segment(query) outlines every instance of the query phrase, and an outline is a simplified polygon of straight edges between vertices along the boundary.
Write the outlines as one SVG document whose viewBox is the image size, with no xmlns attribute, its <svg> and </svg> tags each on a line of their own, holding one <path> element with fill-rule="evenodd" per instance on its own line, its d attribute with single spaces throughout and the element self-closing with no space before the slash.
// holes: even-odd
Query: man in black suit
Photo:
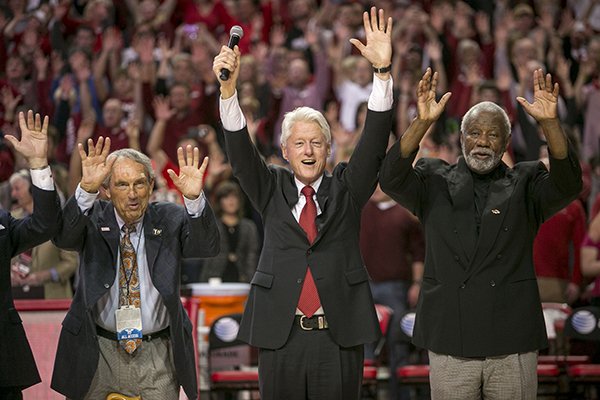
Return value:
<svg viewBox="0 0 600 400">
<path fill-rule="evenodd" d="M 359 398 L 362 376 L 364 343 L 376 341 L 380 333 L 368 282 L 369 278 L 359 252 L 359 229 L 361 210 L 375 189 L 379 169 L 385 153 L 391 127 L 392 83 L 390 74 L 392 21 L 374 8 L 363 16 L 367 46 L 354 39 L 350 40 L 372 64 L 376 73 L 365 130 L 349 162 L 338 164 L 330 174 L 325 171 L 326 160 L 330 153 L 331 136 L 329 126 L 321 113 L 308 107 L 301 107 L 287 114 L 282 125 L 281 149 L 292 170 L 266 165 L 249 137 L 245 121 L 237 101 L 236 90 L 240 53 L 237 47 L 233 50 L 224 46 L 214 61 L 213 70 L 217 76 L 223 67 L 231 72 L 231 79 L 221 82 L 220 108 L 228 155 L 235 175 L 254 206 L 262 215 L 265 233 L 264 245 L 257 270 L 251 281 L 251 287 L 238 337 L 259 348 L 259 382 L 262 399 L 337 399 L 350 400 Z"/>
<path fill-rule="evenodd" d="M 89 139 L 87 155 L 80 143 L 78 150 L 82 160 L 82 178 L 74 195 L 65 205 L 62 231 L 55 239 L 56 245 L 80 252 L 79 285 L 71 306 L 62 324 L 51 387 L 71 399 L 103 399 L 112 391 L 146 399 L 177 400 L 181 385 L 189 399 L 198 397 L 192 325 L 180 301 L 180 266 L 182 257 L 208 257 L 216 255 L 219 249 L 219 236 L 214 215 L 202 193 L 204 172 L 208 161 L 207 157 L 200 165 L 198 148 L 178 149 L 179 173 L 169 170 L 171 178 L 184 197 L 185 207 L 170 203 L 148 203 L 155 179 L 149 157 L 133 149 L 120 149 L 109 155 L 110 139 L 100 137 L 95 145 Z M 97 200 L 100 185 L 105 186 L 110 201 Z"/>
<path fill-rule="evenodd" d="M 550 155 L 550 171 L 540 162 L 522 162 L 510 168 L 500 160 L 510 140 L 510 123 L 504 110 L 489 101 L 476 104 L 463 117 L 460 137 L 463 155 L 454 166 L 438 159 L 421 159 L 413 164 L 421 140 L 429 127 L 438 119 L 451 95 L 447 93 L 437 102 L 435 97 L 436 77 L 429 69 L 417 88 L 418 114 L 402 137 L 388 152 L 380 176 L 382 189 L 420 218 L 426 233 L 426 259 L 413 337 L 414 344 L 429 350 L 432 399 L 535 399 L 537 390 L 537 351 L 548 345 L 532 257 L 533 242 L 539 226 L 553 214 L 576 198 L 582 186 L 579 162 L 562 129 L 557 116 L 558 84 L 553 85 L 550 74 L 545 76 L 540 69 L 534 72 L 534 103 L 518 97 L 519 105 L 538 122 L 547 141 Z"/>
<path fill-rule="evenodd" d="M 60 224 L 61 209 L 47 158 L 47 141 L 48 117 L 44 118 L 43 125 L 40 115 L 29 111 L 26 122 L 23 112 L 18 115 L 21 134 L 20 140 L 8 135 L 4 138 L 27 160 L 31 175 L 33 200 L 35 206 L 31 215 L 23 219 L 16 220 L 6 211 L 0 209 L 0 372 L 0 399 L 22 399 L 22 390 L 41 381 L 20 317 L 15 309 L 11 292 L 11 273 L 26 275 L 27 271 L 11 271 L 11 257 L 51 239 L 56 233 Z"/>
</svg>

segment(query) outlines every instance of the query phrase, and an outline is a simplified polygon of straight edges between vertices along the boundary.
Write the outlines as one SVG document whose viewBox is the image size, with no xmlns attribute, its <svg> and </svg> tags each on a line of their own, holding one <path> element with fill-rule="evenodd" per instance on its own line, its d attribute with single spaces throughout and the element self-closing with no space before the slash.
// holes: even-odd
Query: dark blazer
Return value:
<svg viewBox="0 0 600 400">
<path fill-rule="evenodd" d="M 237 258 L 236 264 L 240 282 L 249 282 L 253 275 L 257 266 L 259 246 L 259 238 L 256 226 L 254 222 L 244 218 L 239 220 L 238 229 L 238 242 L 236 248 L 230 248 L 227 232 L 227 228 L 221 220 L 217 220 L 221 240 L 219 253 L 216 257 L 204 260 L 200 277 L 201 281 L 205 282 L 212 277 L 221 277 L 225 270 L 228 264 L 228 254 L 233 253 Z"/>
<path fill-rule="evenodd" d="M 313 244 L 309 243 L 305 233 L 290 211 L 298 201 L 298 191 L 291 171 L 284 168 L 266 165 L 251 141 L 245 128 L 237 132 L 225 132 L 227 152 L 235 175 L 254 206 L 261 214 L 265 231 L 264 243 L 257 270 L 251 282 L 251 287 L 238 337 L 242 340 L 260 348 L 275 349 L 282 347 L 288 339 L 307 266 L 310 265 L 333 339 L 341 346 L 348 347 L 374 341 L 379 337 L 380 331 L 368 282 L 369 278 L 359 251 L 359 237 L 361 210 L 375 189 L 379 169 L 384 156 L 391 127 L 392 112 L 369 112 L 364 133 L 349 162 L 337 165 L 331 174 L 324 175 L 317 193 L 318 204 L 322 212 L 317 218 L 318 235 Z"/>
<path fill-rule="evenodd" d="M 74 195 L 65 206 L 62 232 L 54 239 L 58 247 L 79 251 L 80 255 L 79 284 L 69 311 L 63 321 L 54 368 L 51 387 L 71 399 L 82 399 L 87 392 L 97 367 L 99 352 L 94 311 L 97 303 L 111 288 L 115 281 L 119 241 L 119 230 L 112 203 L 98 200 L 86 216 L 81 212 Z M 178 380 L 191 400 L 197 398 L 197 381 L 192 336 L 192 326 L 180 299 L 180 262 L 183 257 L 211 257 L 219 252 L 219 236 L 214 215 L 207 202 L 201 217 L 191 218 L 182 206 L 169 203 L 151 203 L 146 211 L 143 224 L 148 265 L 152 281 L 162 297 L 170 318 L 170 338 Z"/>
<path fill-rule="evenodd" d="M 10 266 L 12 257 L 24 251 L 50 239 L 56 234 L 60 224 L 61 211 L 56 191 L 48 191 L 40 189 L 32 185 L 32 194 L 35 207 L 32 215 L 22 219 L 14 219 L 5 210 L 0 210 L 0 286 L 0 387 L 20 387 L 24 389 L 41 381 L 38 371 L 19 316 L 14 307 L 11 289 Z"/>
<path fill-rule="evenodd" d="M 538 350 L 547 346 L 547 339 L 532 257 L 534 238 L 541 223 L 576 198 L 582 187 L 581 170 L 575 154 L 571 151 L 568 158 L 561 160 L 550 158 L 550 174 L 541 162 L 518 162 L 512 169 L 501 163 L 495 173 L 495 180 L 490 183 L 487 201 L 481 217 L 480 234 L 476 232 L 473 178 L 463 158 L 454 166 L 438 159 L 421 159 L 411 168 L 416 152 L 406 160 L 400 157 L 399 142 L 388 151 L 380 176 L 381 188 L 398 202 L 418 216 L 424 226 L 426 238 L 425 267 L 413 337 L 414 344 L 438 353 L 466 357 L 493 356 Z"/>
</svg>

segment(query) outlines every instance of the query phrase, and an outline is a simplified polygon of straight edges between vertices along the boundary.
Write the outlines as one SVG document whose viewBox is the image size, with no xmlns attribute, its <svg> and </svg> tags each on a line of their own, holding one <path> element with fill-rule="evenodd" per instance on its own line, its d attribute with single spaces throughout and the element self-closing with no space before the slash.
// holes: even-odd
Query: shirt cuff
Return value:
<svg viewBox="0 0 600 400">
<path fill-rule="evenodd" d="M 80 209 L 83 213 L 92 208 L 94 202 L 98 196 L 100 192 L 93 193 L 89 193 L 82 189 L 79 183 L 75 193 L 75 198 Z"/>
<path fill-rule="evenodd" d="M 50 191 L 54 190 L 54 182 L 50 165 L 42 169 L 30 169 L 30 173 L 31 179 L 32 184 L 37 187 L 44 190 Z"/>
<path fill-rule="evenodd" d="M 232 96 L 227 99 L 223 99 L 219 96 L 219 105 L 221 120 L 224 128 L 229 131 L 238 131 L 242 129 L 246 126 L 246 121 L 242 111 L 239 105 L 237 94 L 237 89 L 233 96 Z"/>
<path fill-rule="evenodd" d="M 188 199 L 187 197 L 183 196 L 185 206 L 187 211 L 189 215 L 195 218 L 201 215 L 206 205 L 206 202 L 204 192 L 201 192 L 200 196 L 195 199 Z"/>
<path fill-rule="evenodd" d="M 379 112 L 387 111 L 391 109 L 393 104 L 393 79 L 383 80 L 374 74 L 373 85 L 372 91 L 369 98 L 368 103 L 368 109 Z"/>
</svg>

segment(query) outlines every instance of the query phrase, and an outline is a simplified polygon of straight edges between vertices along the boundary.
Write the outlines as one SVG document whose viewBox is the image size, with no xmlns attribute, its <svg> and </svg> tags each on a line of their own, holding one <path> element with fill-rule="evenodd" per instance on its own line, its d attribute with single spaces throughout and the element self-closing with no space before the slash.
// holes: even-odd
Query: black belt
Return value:
<svg viewBox="0 0 600 400">
<path fill-rule="evenodd" d="M 309 318 L 303 315 L 295 315 L 295 321 L 300 327 L 302 329 L 307 331 L 328 329 L 328 323 L 324 315 L 315 315 Z"/>
<path fill-rule="evenodd" d="M 169 327 L 168 327 L 151 334 L 147 334 L 142 336 L 142 341 L 149 341 L 163 337 L 169 338 Z M 112 332 L 105 329 L 98 325 L 96 325 L 96 331 L 98 335 L 111 340 L 118 341 L 117 334 L 116 332 Z"/>
</svg>

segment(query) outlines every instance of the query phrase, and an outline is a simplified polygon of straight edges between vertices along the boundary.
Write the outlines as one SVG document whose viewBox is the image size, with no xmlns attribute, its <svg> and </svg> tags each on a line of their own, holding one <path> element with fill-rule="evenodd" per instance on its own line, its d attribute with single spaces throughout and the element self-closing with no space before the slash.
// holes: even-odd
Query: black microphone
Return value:
<svg viewBox="0 0 600 400">
<path fill-rule="evenodd" d="M 228 44 L 228 47 L 232 49 L 238 44 L 240 40 L 243 36 L 243 30 L 240 26 L 236 25 L 230 29 L 230 36 Z M 223 81 L 229 80 L 230 72 L 228 69 L 222 68 L 220 72 L 219 78 Z"/>
</svg>

